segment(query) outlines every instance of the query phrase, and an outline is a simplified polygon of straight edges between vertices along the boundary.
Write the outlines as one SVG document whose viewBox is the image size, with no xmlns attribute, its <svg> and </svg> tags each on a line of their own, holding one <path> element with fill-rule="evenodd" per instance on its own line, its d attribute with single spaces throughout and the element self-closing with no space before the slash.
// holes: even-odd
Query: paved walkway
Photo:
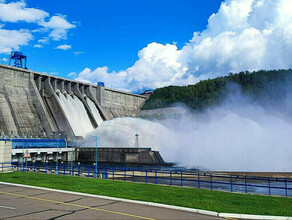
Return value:
<svg viewBox="0 0 292 220">
<path fill-rule="evenodd" d="M 3 219 L 142 219 L 146 220 L 159 219 L 198 219 L 202 220 L 213 219 L 222 219 L 215 217 L 209 216 L 177 210 L 147 206 L 124 202 L 89 197 L 51 191 L 14 186 L 0 184 L 0 218 Z"/>
</svg>

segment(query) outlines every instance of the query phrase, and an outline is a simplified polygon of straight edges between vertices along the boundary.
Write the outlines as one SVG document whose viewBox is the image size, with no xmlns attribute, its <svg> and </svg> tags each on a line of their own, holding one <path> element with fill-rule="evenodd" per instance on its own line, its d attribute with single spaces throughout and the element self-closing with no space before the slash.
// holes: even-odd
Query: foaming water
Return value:
<svg viewBox="0 0 292 220">
<path fill-rule="evenodd" d="M 96 106 L 93 101 L 89 98 L 87 96 L 86 101 L 96 121 L 99 127 L 103 122 L 103 119 L 102 119 L 98 110 Z"/>
<path fill-rule="evenodd" d="M 64 111 L 67 118 L 76 137 L 77 136 L 84 136 L 88 133 L 94 130 L 94 127 L 93 127 L 89 117 L 85 108 L 83 104 L 80 99 L 76 96 L 67 95 L 67 98 L 64 94 L 60 93 L 59 98 L 61 106 Z"/>
</svg>

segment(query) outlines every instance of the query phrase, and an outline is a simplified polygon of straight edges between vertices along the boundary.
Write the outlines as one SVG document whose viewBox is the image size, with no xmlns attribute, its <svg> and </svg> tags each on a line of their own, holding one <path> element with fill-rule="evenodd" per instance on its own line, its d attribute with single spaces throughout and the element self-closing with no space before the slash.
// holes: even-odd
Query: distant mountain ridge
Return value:
<svg viewBox="0 0 292 220">
<path fill-rule="evenodd" d="M 153 94 L 146 102 L 142 109 L 143 110 L 170 107 L 177 103 L 183 104 L 196 111 L 201 111 L 208 107 L 216 106 L 225 100 L 225 99 L 230 92 L 229 85 L 236 84 L 240 86 L 242 93 L 249 96 L 252 100 L 263 104 L 276 102 L 277 100 L 282 99 L 290 92 L 289 88 L 292 87 L 292 69 L 286 70 L 275 70 L 267 71 L 263 70 L 251 72 L 246 71 L 235 74 L 231 73 L 227 76 L 201 81 L 195 85 L 181 86 L 170 86 L 156 89 Z"/>
</svg>

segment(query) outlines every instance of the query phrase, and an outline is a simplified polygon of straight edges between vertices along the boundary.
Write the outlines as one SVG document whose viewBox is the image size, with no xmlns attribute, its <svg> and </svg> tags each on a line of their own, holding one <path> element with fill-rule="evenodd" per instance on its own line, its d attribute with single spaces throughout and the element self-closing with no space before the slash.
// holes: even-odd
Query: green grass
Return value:
<svg viewBox="0 0 292 220">
<path fill-rule="evenodd" d="M 27 185 L 37 186 L 64 190 L 116 197 L 136 200 L 160 203 L 179 206 L 202 209 L 219 212 L 264 215 L 292 216 L 292 199 L 290 198 L 265 196 L 242 194 L 214 191 L 190 188 L 173 187 L 139 183 L 135 183 L 107 180 L 78 177 L 64 176 L 59 176 L 47 174 L 31 173 L 27 173 L 28 177 Z M 11 173 L 0 173 L 0 181 L 13 183 L 24 184 L 25 178 L 25 174 L 22 172 L 15 172 Z"/>
</svg>

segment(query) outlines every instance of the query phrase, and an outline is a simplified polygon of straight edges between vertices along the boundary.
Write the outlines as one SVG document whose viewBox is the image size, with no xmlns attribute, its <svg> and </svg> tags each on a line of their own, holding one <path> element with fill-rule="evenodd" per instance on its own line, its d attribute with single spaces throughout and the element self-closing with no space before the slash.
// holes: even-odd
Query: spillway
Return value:
<svg viewBox="0 0 292 220">
<path fill-rule="evenodd" d="M 59 96 L 60 103 L 69 122 L 72 128 L 75 135 L 76 136 L 83 136 L 83 137 L 89 132 L 93 131 L 94 129 L 86 110 L 83 104 L 79 99 L 77 96 L 73 95 L 73 97 L 70 95 L 65 95 L 61 93 L 59 93 L 58 98 Z"/>
<path fill-rule="evenodd" d="M 93 101 L 89 98 L 86 98 L 86 101 L 89 106 L 90 109 L 98 125 L 99 127 L 103 121 L 103 120 L 96 106 Z"/>
</svg>

